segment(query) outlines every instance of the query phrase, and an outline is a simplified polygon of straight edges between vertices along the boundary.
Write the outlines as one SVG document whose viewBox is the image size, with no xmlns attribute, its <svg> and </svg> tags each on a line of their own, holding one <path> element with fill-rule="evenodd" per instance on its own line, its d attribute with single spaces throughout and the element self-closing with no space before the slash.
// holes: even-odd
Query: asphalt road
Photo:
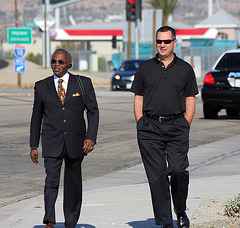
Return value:
<svg viewBox="0 0 240 228">
<path fill-rule="evenodd" d="M 43 161 L 40 157 L 38 165 L 34 165 L 29 156 L 29 124 L 31 115 L 33 96 L 12 96 L 0 96 L 0 105 L 1 109 L 0 116 L 0 152 L 1 156 L 0 163 L 0 206 L 38 195 L 43 193 L 44 175 Z M 128 92 L 110 92 L 109 89 L 98 89 L 96 90 L 100 112 L 100 125 L 98 138 L 98 142 L 94 151 L 85 158 L 83 164 L 83 179 L 88 179 L 103 175 L 141 163 L 141 159 L 138 150 L 136 138 L 136 127 L 133 112 L 133 95 Z M 218 119 L 214 120 L 207 120 L 203 118 L 202 109 L 202 103 L 198 96 L 195 117 L 191 127 L 190 147 L 202 145 L 239 134 L 239 122 L 240 118 L 235 119 L 227 117 L 224 111 L 221 112 Z M 32 94 L 32 90 L 21 90 L 25 95 Z M 8 90 L 7 93 L 18 93 L 19 91 Z"/>
</svg>

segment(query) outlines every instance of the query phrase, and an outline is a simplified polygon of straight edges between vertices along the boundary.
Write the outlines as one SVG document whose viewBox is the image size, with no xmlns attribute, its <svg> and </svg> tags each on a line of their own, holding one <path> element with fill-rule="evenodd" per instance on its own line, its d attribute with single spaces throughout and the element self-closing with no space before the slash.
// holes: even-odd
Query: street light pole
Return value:
<svg viewBox="0 0 240 228">
<path fill-rule="evenodd" d="M 42 9 L 44 20 L 43 33 L 42 37 L 43 43 L 42 59 L 43 65 L 45 69 L 50 68 L 50 54 L 51 50 L 50 45 L 50 37 L 49 28 L 47 24 L 48 23 L 49 9 L 50 2 L 49 0 L 45 0 L 44 5 L 42 5 Z"/>
</svg>

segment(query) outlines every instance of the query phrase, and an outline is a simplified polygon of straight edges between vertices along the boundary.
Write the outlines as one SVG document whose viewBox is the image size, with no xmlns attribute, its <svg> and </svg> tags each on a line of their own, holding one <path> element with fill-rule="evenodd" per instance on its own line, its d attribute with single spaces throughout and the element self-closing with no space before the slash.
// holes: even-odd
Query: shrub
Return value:
<svg viewBox="0 0 240 228">
<path fill-rule="evenodd" d="M 34 55 L 33 53 L 29 53 L 26 57 L 26 60 L 30 61 L 39 65 L 42 65 L 42 56 L 43 55 L 39 54 Z"/>
<path fill-rule="evenodd" d="M 225 204 L 225 215 L 229 216 L 230 217 L 240 217 L 240 193 L 239 195 L 229 201 Z"/>
<path fill-rule="evenodd" d="M 98 65 L 99 71 L 104 72 L 106 71 L 106 61 L 105 57 L 102 56 L 98 58 Z"/>
</svg>

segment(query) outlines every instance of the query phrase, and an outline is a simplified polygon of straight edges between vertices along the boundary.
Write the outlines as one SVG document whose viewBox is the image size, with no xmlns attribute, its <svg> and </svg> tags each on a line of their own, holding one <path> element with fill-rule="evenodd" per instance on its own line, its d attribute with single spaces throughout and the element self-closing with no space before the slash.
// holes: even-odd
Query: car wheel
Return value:
<svg viewBox="0 0 240 228">
<path fill-rule="evenodd" d="M 205 118 L 208 119 L 216 119 L 218 115 L 218 112 L 219 110 L 215 108 L 211 105 L 206 103 L 207 104 L 203 104 L 203 113 Z"/>
<path fill-rule="evenodd" d="M 239 116 L 239 110 L 227 109 L 226 110 L 227 116 L 231 116 L 235 117 Z"/>
</svg>

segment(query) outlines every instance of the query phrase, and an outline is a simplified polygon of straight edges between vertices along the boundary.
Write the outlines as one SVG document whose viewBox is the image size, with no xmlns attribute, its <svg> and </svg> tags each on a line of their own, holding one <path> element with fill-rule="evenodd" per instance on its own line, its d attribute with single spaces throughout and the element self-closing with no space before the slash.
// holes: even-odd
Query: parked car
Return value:
<svg viewBox="0 0 240 228">
<path fill-rule="evenodd" d="M 213 119 L 217 118 L 218 114 L 221 109 L 226 109 L 227 116 L 239 116 L 240 108 L 240 49 L 233 49 L 225 52 L 217 61 L 213 67 L 212 70 L 207 73 L 204 78 L 204 83 L 201 89 L 201 95 L 203 103 L 203 113 L 205 118 Z"/>
<path fill-rule="evenodd" d="M 140 64 L 147 60 L 148 59 L 131 59 L 123 62 L 118 70 L 112 75 L 111 80 L 111 90 L 129 90 L 131 87 L 132 83 L 134 79 L 135 74 Z"/>
</svg>

